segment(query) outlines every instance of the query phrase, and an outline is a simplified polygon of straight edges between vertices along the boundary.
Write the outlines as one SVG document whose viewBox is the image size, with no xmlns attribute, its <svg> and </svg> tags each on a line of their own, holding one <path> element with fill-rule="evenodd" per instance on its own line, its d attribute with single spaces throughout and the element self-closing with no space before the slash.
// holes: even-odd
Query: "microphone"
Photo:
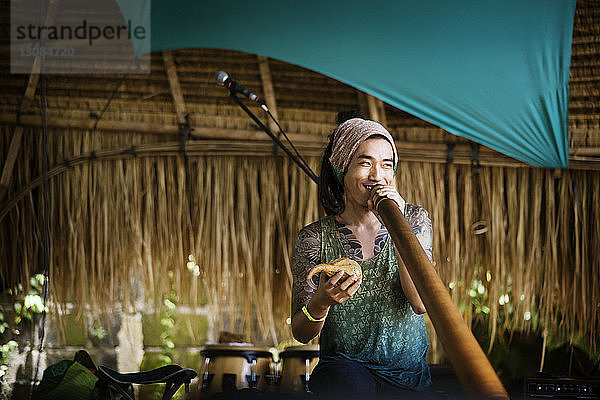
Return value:
<svg viewBox="0 0 600 400">
<path fill-rule="evenodd" d="M 228 88 L 232 94 L 239 93 L 245 96 L 251 100 L 257 102 L 265 111 L 269 111 L 264 101 L 254 94 L 238 83 L 232 80 L 226 72 L 222 71 L 218 71 L 215 75 L 215 79 L 218 84 L 224 86 Z"/>
</svg>

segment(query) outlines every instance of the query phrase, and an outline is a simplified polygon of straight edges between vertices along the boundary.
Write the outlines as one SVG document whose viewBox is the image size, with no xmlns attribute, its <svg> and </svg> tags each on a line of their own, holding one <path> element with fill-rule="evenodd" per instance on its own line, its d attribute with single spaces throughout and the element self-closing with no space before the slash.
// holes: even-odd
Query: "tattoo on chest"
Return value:
<svg viewBox="0 0 600 400">
<path fill-rule="evenodd" d="M 383 250 L 383 248 L 387 239 L 388 233 L 384 226 L 382 224 L 380 230 L 375 238 L 375 242 L 374 253 L 376 255 Z"/>
<path fill-rule="evenodd" d="M 363 246 L 351 229 L 344 225 L 339 223 L 336 220 L 336 225 L 338 229 L 341 244 L 345 251 L 351 258 L 359 260 L 364 260 Z M 381 227 L 375 238 L 373 252 L 375 256 L 382 250 L 387 239 L 388 232 L 382 224 Z"/>
<path fill-rule="evenodd" d="M 343 225 L 338 228 L 340 235 L 341 243 L 345 251 L 351 258 L 356 259 L 363 260 L 363 253 L 362 246 L 360 242 L 355 235 L 350 229 Z"/>
</svg>

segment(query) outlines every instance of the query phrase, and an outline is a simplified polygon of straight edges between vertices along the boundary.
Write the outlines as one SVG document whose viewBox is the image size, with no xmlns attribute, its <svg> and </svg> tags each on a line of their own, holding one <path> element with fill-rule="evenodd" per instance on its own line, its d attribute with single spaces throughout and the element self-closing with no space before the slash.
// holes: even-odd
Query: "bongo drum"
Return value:
<svg viewBox="0 0 600 400">
<path fill-rule="evenodd" d="M 303 345 L 301 346 L 295 346 L 287 347 L 283 352 L 279 353 L 279 357 L 282 363 L 282 371 L 280 387 L 280 392 L 291 393 L 302 393 L 309 392 L 308 384 L 312 371 L 319 361 L 319 345 Z"/>
<path fill-rule="evenodd" d="M 233 392 L 246 388 L 256 388 L 260 390 L 266 385 L 265 375 L 270 375 L 271 369 L 272 354 L 266 348 L 254 347 L 250 345 L 220 344 L 216 345 L 205 345 L 201 353 L 203 357 L 203 363 L 199 377 L 200 391 L 205 394 L 211 394 L 223 392 Z"/>
</svg>

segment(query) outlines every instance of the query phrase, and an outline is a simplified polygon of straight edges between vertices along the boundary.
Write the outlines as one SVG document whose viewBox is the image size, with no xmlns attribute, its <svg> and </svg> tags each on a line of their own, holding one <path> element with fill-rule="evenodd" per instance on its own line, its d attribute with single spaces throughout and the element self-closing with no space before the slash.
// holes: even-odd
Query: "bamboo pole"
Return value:
<svg viewBox="0 0 600 400">
<path fill-rule="evenodd" d="M 600 157 L 600 147 L 583 147 L 579 148 L 572 148 L 569 150 L 569 154 L 575 156 L 591 156 Z"/>
<path fill-rule="evenodd" d="M 383 101 L 371 95 L 367 94 L 367 101 L 369 110 L 370 118 L 371 119 L 380 123 L 385 126 L 387 125 L 387 121 Z"/>
<path fill-rule="evenodd" d="M 393 200 L 379 197 L 373 193 L 373 200 L 377 210 L 387 228 L 425 306 L 438 336 L 461 384 L 465 390 L 479 396 L 483 396 L 488 399 L 510 399 L 507 393 L 484 353 L 466 324 L 444 285 L 426 255 L 412 229 Z"/>
<path fill-rule="evenodd" d="M 2 174 L 0 180 L 0 201 L 4 198 L 7 191 L 9 187 L 11 177 L 15 162 L 22 143 L 23 127 L 21 126 L 17 126 L 13 134 L 10 145 L 6 160 L 3 167 Z"/>
<path fill-rule="evenodd" d="M 112 131 L 116 133 L 130 134 L 131 132 L 153 134 L 175 135 L 179 134 L 179 129 L 178 125 L 148 122 L 130 121 L 121 121 L 100 119 L 97 123 L 97 130 Z M 250 140 L 270 140 L 264 132 L 257 130 L 231 129 L 219 128 L 193 127 L 190 137 L 196 139 L 210 138 L 219 139 Z M 48 116 L 48 126 L 59 128 L 72 128 L 85 130 L 93 129 L 96 119 L 72 119 L 55 116 Z M 40 116 L 30 115 L 22 115 L 17 122 L 17 115 L 7 114 L 0 114 L 0 123 L 13 124 L 20 124 L 24 126 L 41 126 L 41 120 Z M 315 135 L 296 133 L 289 133 L 288 135 L 292 141 L 296 142 L 313 143 L 325 143 L 326 138 Z"/>
<path fill-rule="evenodd" d="M 398 158 L 404 161 L 413 161 L 445 164 L 447 160 L 447 144 L 438 142 L 417 142 L 397 141 Z M 134 132 L 152 134 L 175 135 L 179 134 L 179 128 L 175 125 L 147 122 L 103 120 L 98 121 L 97 129 L 101 130 L 127 134 Z M 251 141 L 259 141 L 268 139 L 264 132 L 251 130 L 198 127 L 194 127 L 190 135 L 192 139 L 205 139 Z M 488 148 L 482 147 L 480 151 L 480 165 L 485 166 L 531 168 L 526 164 Z M 85 130 L 92 129 L 97 119 L 90 119 L 84 120 L 63 118 L 56 116 L 48 116 L 48 126 L 60 128 L 72 128 Z M 569 169 L 596 171 L 600 170 L 600 159 L 575 155 L 571 155 Z M 41 126 L 41 117 L 33 115 L 21 115 L 19 122 L 14 114 L 0 114 L 0 123 L 15 124 L 19 123 L 24 126 Z M 453 163 L 459 165 L 471 165 L 471 149 L 468 143 L 457 143 L 454 148 L 454 156 Z M 296 133 L 287 134 L 294 143 L 301 143 L 324 147 L 326 140 L 324 136 Z M 226 144 L 221 151 L 228 152 Z M 267 153 L 273 152 L 271 147 Z"/>
<path fill-rule="evenodd" d="M 162 54 L 163 58 L 166 68 L 171 92 L 175 105 L 178 123 L 183 125 L 185 122 L 186 110 L 185 103 L 181 88 L 179 79 L 177 74 L 177 70 L 175 65 L 171 51 L 163 51 Z"/>
<path fill-rule="evenodd" d="M 22 141 L 23 129 L 23 125 L 17 125 L 14 132 L 10 145 L 8 154 L 4 164 L 0 181 L 0 201 L 4 198 L 5 194 L 8 189 L 14 166 Z M 41 65 L 41 58 L 39 55 L 34 58 L 32 69 L 21 105 L 20 112 L 26 112 L 35 94 L 35 90 L 39 81 Z M 57 2 L 52 1 L 46 17 L 46 23 L 49 25 L 54 18 Z"/>
<path fill-rule="evenodd" d="M 267 57 L 258 55 L 258 63 L 263 89 L 265 100 L 270 111 L 273 116 L 277 121 L 279 118 L 276 101 L 271 71 L 270 70 L 269 61 Z M 278 129 L 274 121 L 268 118 L 268 126 L 270 130 L 275 134 L 278 130 Z"/>
</svg>

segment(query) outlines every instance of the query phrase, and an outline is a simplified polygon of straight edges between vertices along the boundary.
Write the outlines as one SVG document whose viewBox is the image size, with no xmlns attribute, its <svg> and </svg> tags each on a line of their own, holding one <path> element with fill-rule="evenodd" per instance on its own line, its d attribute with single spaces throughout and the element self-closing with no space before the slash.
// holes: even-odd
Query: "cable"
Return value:
<svg viewBox="0 0 600 400">
<path fill-rule="evenodd" d="M 43 64 L 40 75 L 41 95 L 42 123 L 42 152 L 43 200 L 44 213 L 43 216 L 43 257 L 42 261 L 44 270 L 44 279 L 42 288 L 43 306 L 42 310 L 41 323 L 38 352 L 33 379 L 30 392 L 30 399 L 33 393 L 33 390 L 38 378 L 44 342 L 46 322 L 49 287 L 50 261 L 50 222 L 49 215 L 50 211 L 49 200 L 48 152 L 47 112 L 47 90 L 45 70 Z"/>
<path fill-rule="evenodd" d="M 97 114 L 93 113 L 90 115 L 96 118 L 92 131 L 95 131 L 99 122 L 109 107 L 116 93 L 124 81 L 127 75 L 125 74 L 124 73 L 121 79 L 118 84 L 113 91 L 110 96 L 102 111 L 101 111 L 99 115 Z"/>
<path fill-rule="evenodd" d="M 274 121 L 282 135 L 283 135 L 294 151 L 303 164 L 310 172 L 312 175 L 317 176 L 314 172 L 310 166 L 306 161 L 300 154 L 291 141 L 278 122 L 271 113 L 270 111 L 266 111 L 270 118 Z"/>
<path fill-rule="evenodd" d="M 230 98 L 247 113 L 248 116 L 278 145 L 279 145 L 286 154 L 316 183 L 319 184 L 319 178 L 312 172 L 304 160 L 302 163 L 290 150 L 290 149 L 281 142 L 278 137 L 273 134 L 268 127 L 265 126 L 256 115 L 253 114 L 240 100 L 235 94 L 236 93 L 231 93 Z"/>
</svg>

